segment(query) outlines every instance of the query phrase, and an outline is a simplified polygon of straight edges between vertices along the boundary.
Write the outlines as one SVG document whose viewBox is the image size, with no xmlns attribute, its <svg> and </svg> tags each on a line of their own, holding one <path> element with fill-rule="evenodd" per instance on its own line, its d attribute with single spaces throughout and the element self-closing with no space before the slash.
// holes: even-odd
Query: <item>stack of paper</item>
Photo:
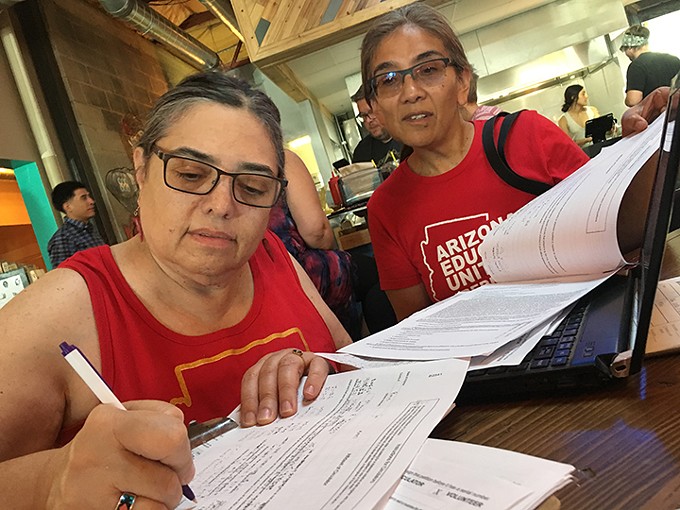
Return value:
<svg viewBox="0 0 680 510">
<path fill-rule="evenodd" d="M 450 297 L 412 315 L 395 326 L 345 347 L 340 351 L 362 357 L 421 361 L 454 357 L 473 357 L 471 368 L 487 368 L 500 365 L 517 365 L 547 331 L 554 327 L 576 301 L 630 262 L 623 255 L 641 244 L 644 214 L 626 214 L 625 223 L 622 212 L 645 210 L 645 204 L 639 203 L 641 194 L 627 193 L 637 175 L 658 148 L 664 120 L 660 117 L 641 134 L 620 140 L 615 147 L 606 148 L 572 175 L 526 205 L 492 230 L 478 248 L 485 269 L 494 282 Z"/>
<path fill-rule="evenodd" d="M 680 350 L 680 276 L 659 282 L 657 289 L 646 348 L 646 354 L 650 355 L 674 352 Z"/>
<path fill-rule="evenodd" d="M 458 442 L 428 439 L 392 494 L 375 508 L 382 510 L 448 510 L 477 508 L 487 510 L 532 510 L 555 492 L 572 481 L 573 466 L 510 451 Z"/>
<path fill-rule="evenodd" d="M 394 326 L 342 348 L 340 352 L 368 358 L 421 361 L 454 357 L 488 356 L 495 352 L 499 358 L 507 358 L 511 353 L 503 353 L 502 348 L 509 344 L 512 350 L 521 348 L 527 338 L 534 342 L 527 345 L 530 351 L 541 336 L 563 318 L 566 309 L 611 275 L 605 277 L 583 281 L 557 282 L 545 281 L 520 284 L 507 283 L 486 285 L 472 291 L 460 293 L 448 299 L 435 304 L 411 316 Z M 516 355 L 504 364 L 519 364 L 524 355 Z"/>
<path fill-rule="evenodd" d="M 531 509 L 571 480 L 572 466 L 507 451 L 456 442 L 426 439 L 432 429 L 451 408 L 465 376 L 467 363 L 461 360 L 451 359 L 433 362 L 400 364 L 382 362 L 382 368 L 371 368 L 335 375 L 329 378 L 318 401 L 301 406 L 298 414 L 267 426 L 231 430 L 193 450 L 197 474 L 191 485 L 197 497 L 197 503 L 184 502 L 177 509 L 293 509 L 297 510 L 342 509 L 427 510 L 465 508 L 500 509 Z M 239 420 L 237 411 L 231 417 Z"/>
<path fill-rule="evenodd" d="M 435 426 L 451 409 L 465 377 L 467 361 L 450 359 L 434 362 L 406 364 L 342 373 L 329 377 L 319 398 L 307 406 L 300 401 L 298 414 L 266 426 L 232 430 L 194 450 L 194 458 L 197 474 L 191 485 L 197 497 L 198 505 L 186 503 L 179 508 L 228 509 L 318 510 L 323 509 L 372 509 L 399 480 Z"/>
</svg>

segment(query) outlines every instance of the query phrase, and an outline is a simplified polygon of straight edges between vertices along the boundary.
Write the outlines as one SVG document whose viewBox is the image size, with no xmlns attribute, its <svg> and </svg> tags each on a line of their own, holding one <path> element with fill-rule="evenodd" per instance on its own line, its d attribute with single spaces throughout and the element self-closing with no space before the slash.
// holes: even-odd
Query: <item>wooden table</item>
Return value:
<svg viewBox="0 0 680 510">
<path fill-rule="evenodd" d="M 680 354 L 646 359 L 643 370 L 623 384 L 579 395 L 537 398 L 490 404 L 460 404 L 433 432 L 431 437 L 456 440 L 513 450 L 574 465 L 578 471 L 578 481 L 557 493 L 562 510 L 609 509 L 642 509 L 659 510 L 680 508 Z M 680 230 L 669 236 L 662 278 L 680 274 Z"/>
<path fill-rule="evenodd" d="M 680 508 L 680 355 L 647 360 L 641 373 L 630 378 L 626 386 L 566 397 L 552 398 L 534 398 L 530 400 L 479 405 L 459 405 L 433 432 L 431 437 L 456 440 L 513 450 L 574 465 L 579 471 L 579 485 L 572 484 L 557 494 L 563 509 L 649 509 L 659 510 Z"/>
</svg>

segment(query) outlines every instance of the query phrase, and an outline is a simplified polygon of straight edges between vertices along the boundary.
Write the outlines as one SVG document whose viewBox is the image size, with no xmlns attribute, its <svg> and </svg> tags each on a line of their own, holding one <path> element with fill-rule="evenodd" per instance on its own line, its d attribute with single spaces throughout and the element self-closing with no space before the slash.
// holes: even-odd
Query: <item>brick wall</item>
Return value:
<svg viewBox="0 0 680 510">
<path fill-rule="evenodd" d="M 124 143 L 120 133 L 121 120 L 125 114 L 132 114 L 142 119 L 157 97 L 167 90 L 168 85 L 159 61 L 157 46 L 139 35 L 127 25 L 113 18 L 101 9 L 80 0 L 46 0 L 43 5 L 49 35 L 63 80 L 102 194 L 106 203 L 97 205 L 107 207 L 111 215 L 119 242 L 125 239 L 123 225 L 129 222 L 130 215 L 106 189 L 105 178 L 107 171 L 117 167 L 132 167 L 130 146 Z"/>
</svg>

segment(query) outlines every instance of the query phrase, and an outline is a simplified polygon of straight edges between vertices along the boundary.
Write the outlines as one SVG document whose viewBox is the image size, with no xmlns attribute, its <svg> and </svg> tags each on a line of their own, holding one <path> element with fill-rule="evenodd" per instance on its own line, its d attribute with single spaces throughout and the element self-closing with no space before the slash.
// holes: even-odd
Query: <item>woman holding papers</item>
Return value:
<svg viewBox="0 0 680 510">
<path fill-rule="evenodd" d="M 317 397 L 331 367 L 313 352 L 333 351 L 351 341 L 303 271 L 267 227 L 270 211 L 286 185 L 283 173 L 284 158 L 278 110 L 268 97 L 243 82 L 216 71 L 191 76 L 157 101 L 133 155 L 139 189 L 139 234 L 127 242 L 80 252 L 19 295 L 0 311 L 0 461 L 0 490 L 12 499 L 11 508 L 114 508 L 173 508 L 180 502 L 182 486 L 194 476 L 185 423 L 226 415 L 241 401 L 242 425 L 264 424 L 296 412 L 300 377 L 309 375 L 302 391 L 306 401 Z M 63 341 L 81 348 L 127 410 L 98 404 L 97 398 L 63 359 L 58 348 Z"/>
<path fill-rule="evenodd" d="M 489 281 L 476 248 L 493 226 L 531 200 L 534 196 L 506 184 L 492 169 L 483 151 L 481 137 L 483 121 L 466 122 L 460 112 L 467 100 L 471 68 L 460 42 L 445 18 L 438 11 L 421 3 L 415 3 L 386 14 L 377 20 L 364 38 L 361 56 L 362 80 L 373 110 L 394 137 L 412 148 L 413 152 L 374 193 L 368 204 L 370 231 L 382 287 L 387 293 L 399 319 L 462 290 L 472 289 Z M 531 110 L 519 116 L 510 133 L 505 149 L 509 166 L 524 177 L 554 185 L 589 160 L 584 152 L 551 121 Z"/>
</svg>

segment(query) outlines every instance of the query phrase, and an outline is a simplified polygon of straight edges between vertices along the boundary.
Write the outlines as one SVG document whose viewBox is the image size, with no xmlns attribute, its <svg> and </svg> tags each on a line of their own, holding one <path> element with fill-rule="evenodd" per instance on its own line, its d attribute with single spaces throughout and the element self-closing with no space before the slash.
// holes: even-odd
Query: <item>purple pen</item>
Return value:
<svg viewBox="0 0 680 510">
<path fill-rule="evenodd" d="M 125 408 L 112 391 L 94 367 L 82 352 L 77 347 L 66 342 L 62 342 L 59 346 L 62 354 L 66 360 L 97 397 L 101 403 L 113 405 L 119 409 L 125 410 Z M 196 500 L 194 493 L 188 485 L 182 485 L 182 494 L 188 499 L 195 502 Z"/>
</svg>

